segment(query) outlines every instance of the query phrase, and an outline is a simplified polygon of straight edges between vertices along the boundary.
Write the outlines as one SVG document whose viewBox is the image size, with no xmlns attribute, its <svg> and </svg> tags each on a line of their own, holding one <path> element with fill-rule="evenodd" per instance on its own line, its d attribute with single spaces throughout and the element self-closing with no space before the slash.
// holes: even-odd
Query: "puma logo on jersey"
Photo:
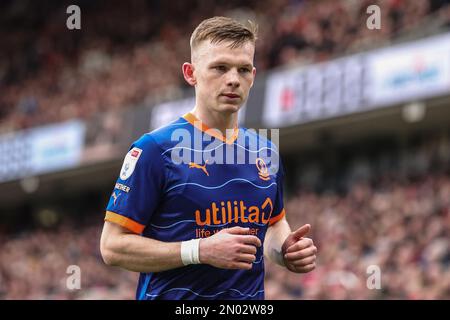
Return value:
<svg viewBox="0 0 450 320">
<path fill-rule="evenodd" d="M 201 169 L 208 177 L 209 175 L 209 174 L 206 168 L 206 164 L 208 163 L 208 160 L 206 160 L 204 165 L 203 166 L 195 163 L 194 162 L 190 162 L 189 164 L 189 168 L 194 168 Z"/>
<path fill-rule="evenodd" d="M 116 205 L 116 202 L 118 198 L 121 194 L 119 191 L 117 195 L 114 191 L 112 194 L 112 196 L 114 200 L 113 199 L 113 204 Z"/>
</svg>

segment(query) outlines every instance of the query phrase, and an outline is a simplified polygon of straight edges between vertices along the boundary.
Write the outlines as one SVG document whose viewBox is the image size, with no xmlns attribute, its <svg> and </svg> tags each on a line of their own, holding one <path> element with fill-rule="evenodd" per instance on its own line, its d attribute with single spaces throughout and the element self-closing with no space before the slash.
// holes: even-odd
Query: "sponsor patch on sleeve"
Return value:
<svg viewBox="0 0 450 320">
<path fill-rule="evenodd" d="M 129 187 L 125 185 L 120 183 L 116 183 L 115 185 L 115 189 L 117 189 L 123 191 L 127 193 L 130 191 L 130 187 Z"/>
<path fill-rule="evenodd" d="M 133 173 L 135 169 L 136 165 L 137 162 L 142 153 L 142 149 L 140 149 L 136 147 L 134 147 L 129 151 L 125 157 L 125 159 L 122 167 L 120 173 L 120 178 L 123 180 L 127 180 Z"/>
</svg>

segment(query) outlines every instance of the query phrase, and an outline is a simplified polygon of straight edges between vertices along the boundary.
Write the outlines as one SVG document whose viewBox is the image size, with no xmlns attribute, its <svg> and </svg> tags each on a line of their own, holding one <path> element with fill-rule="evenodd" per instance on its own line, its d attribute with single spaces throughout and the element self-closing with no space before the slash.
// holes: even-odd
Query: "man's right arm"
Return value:
<svg viewBox="0 0 450 320">
<path fill-rule="evenodd" d="M 141 236 L 130 231 L 117 224 L 107 221 L 105 221 L 102 233 L 100 247 L 101 252 L 104 262 L 108 265 L 121 267 L 131 271 L 147 273 L 163 271 L 176 268 L 183 266 L 180 253 L 180 242 L 163 242 Z"/>
<path fill-rule="evenodd" d="M 102 233 L 100 247 L 102 256 L 105 263 L 112 266 L 117 266 L 131 271 L 147 273 L 150 272 L 159 272 L 184 266 L 181 257 L 181 242 L 164 242 L 142 236 L 134 233 L 112 222 L 105 221 Z M 204 264 L 209 264 L 218 268 L 231 269 L 252 269 L 252 264 L 256 258 L 256 247 L 261 247 L 261 241 L 255 236 L 248 235 L 248 228 L 234 227 L 228 229 L 224 229 L 208 238 L 201 239 L 200 244 L 200 262 Z"/>
</svg>

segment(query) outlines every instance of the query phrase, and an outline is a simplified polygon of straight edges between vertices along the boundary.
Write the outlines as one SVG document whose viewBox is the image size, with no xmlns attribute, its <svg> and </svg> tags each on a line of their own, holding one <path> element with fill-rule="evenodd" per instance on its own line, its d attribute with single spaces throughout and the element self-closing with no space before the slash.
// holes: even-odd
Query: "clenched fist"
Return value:
<svg viewBox="0 0 450 320">
<path fill-rule="evenodd" d="M 200 244 L 200 261 L 205 264 L 209 264 L 215 267 L 227 269 L 242 269 L 249 270 L 251 269 L 256 258 L 257 248 L 261 247 L 261 242 L 259 238 L 253 235 L 249 235 L 249 228 L 235 227 L 224 229 L 207 238 L 201 239 Z"/>
<path fill-rule="evenodd" d="M 282 246 L 282 252 L 285 264 L 288 269 L 293 272 L 298 273 L 306 273 L 311 271 L 315 269 L 315 265 L 317 249 L 314 245 L 312 239 L 303 237 L 310 231 L 311 227 L 309 224 L 306 224 L 301 227 L 289 235 L 284 242 Z"/>
</svg>

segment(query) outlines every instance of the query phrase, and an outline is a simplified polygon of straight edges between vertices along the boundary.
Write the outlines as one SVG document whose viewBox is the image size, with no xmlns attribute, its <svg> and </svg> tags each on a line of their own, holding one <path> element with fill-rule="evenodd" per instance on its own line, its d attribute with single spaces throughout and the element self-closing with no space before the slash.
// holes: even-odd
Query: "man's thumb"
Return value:
<svg viewBox="0 0 450 320">
<path fill-rule="evenodd" d="M 300 239 L 306 235 L 310 231 L 311 227 L 309 224 L 306 224 L 304 225 L 293 232 L 293 235 L 296 239 Z"/>
<path fill-rule="evenodd" d="M 237 226 L 231 228 L 225 229 L 226 232 L 232 234 L 247 235 L 249 232 L 249 228 L 245 228 Z"/>
</svg>

